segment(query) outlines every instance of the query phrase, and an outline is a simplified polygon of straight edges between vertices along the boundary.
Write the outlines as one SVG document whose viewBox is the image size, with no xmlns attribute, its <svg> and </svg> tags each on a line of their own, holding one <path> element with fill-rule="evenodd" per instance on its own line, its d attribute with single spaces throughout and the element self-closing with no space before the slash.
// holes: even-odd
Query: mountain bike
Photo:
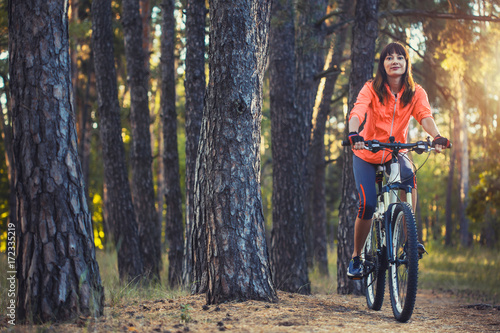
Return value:
<svg viewBox="0 0 500 333">
<path fill-rule="evenodd" d="M 380 310 L 384 299 L 386 276 L 386 269 L 388 272 L 391 303 L 394 316 L 399 322 L 406 322 L 411 318 L 416 300 L 418 281 L 418 263 L 419 259 L 418 246 L 418 239 L 415 218 L 411 204 L 412 200 L 412 187 L 403 185 L 401 178 L 398 157 L 403 150 L 414 151 L 419 154 L 433 150 L 430 140 L 413 143 L 404 143 L 396 142 L 392 136 L 389 143 L 383 143 L 376 140 L 365 141 L 365 149 L 375 152 L 383 149 L 392 153 L 388 175 L 385 171 L 383 165 L 378 166 L 376 175 L 377 191 L 377 207 L 373 217 L 370 231 L 364 245 L 361 256 L 364 266 L 363 279 L 366 291 L 366 297 L 368 308 L 375 310 Z M 341 145 L 346 146 L 350 145 L 349 141 L 343 141 Z M 386 181 L 383 185 L 384 173 L 386 173 Z"/>
</svg>

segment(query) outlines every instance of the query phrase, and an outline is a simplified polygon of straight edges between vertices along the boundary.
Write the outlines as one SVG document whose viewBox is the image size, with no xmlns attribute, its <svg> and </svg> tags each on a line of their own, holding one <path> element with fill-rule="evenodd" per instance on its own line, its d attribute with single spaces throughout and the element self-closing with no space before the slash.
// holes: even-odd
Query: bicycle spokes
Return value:
<svg viewBox="0 0 500 333">
<path fill-rule="evenodd" d="M 417 292 L 418 270 L 417 236 L 415 222 L 412 210 L 408 203 L 398 203 L 395 208 L 391 224 L 393 227 L 392 247 L 393 259 L 390 268 L 390 285 L 391 303 L 395 317 L 399 321 L 405 322 L 411 317 L 413 310 Z"/>
</svg>

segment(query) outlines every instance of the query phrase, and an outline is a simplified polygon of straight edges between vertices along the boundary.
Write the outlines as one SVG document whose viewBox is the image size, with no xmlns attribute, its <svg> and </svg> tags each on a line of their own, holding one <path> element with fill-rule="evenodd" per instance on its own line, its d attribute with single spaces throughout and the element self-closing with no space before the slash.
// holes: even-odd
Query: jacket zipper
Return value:
<svg viewBox="0 0 500 333">
<path fill-rule="evenodd" d="M 394 94 L 395 98 L 395 102 L 393 111 L 392 124 L 391 122 L 390 138 L 392 135 L 394 122 L 396 109 L 397 105 L 398 98 L 397 94 Z M 383 154 L 381 164 L 383 164 L 385 157 L 385 151 L 384 149 Z"/>
</svg>

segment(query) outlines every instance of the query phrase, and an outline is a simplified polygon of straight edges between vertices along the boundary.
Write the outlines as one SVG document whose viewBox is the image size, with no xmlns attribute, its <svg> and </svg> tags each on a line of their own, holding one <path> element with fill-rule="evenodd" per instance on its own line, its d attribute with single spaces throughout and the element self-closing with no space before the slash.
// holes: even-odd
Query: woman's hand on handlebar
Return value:
<svg viewBox="0 0 500 333">
<path fill-rule="evenodd" d="M 432 145 L 437 153 L 440 153 L 442 150 L 447 148 L 451 148 L 451 144 L 449 140 L 446 138 L 439 135 L 437 135 L 432 142 Z"/>
<path fill-rule="evenodd" d="M 365 139 L 356 132 L 350 132 L 348 137 L 351 145 L 352 149 L 357 150 L 366 148 L 365 147 L 364 140 Z"/>
</svg>

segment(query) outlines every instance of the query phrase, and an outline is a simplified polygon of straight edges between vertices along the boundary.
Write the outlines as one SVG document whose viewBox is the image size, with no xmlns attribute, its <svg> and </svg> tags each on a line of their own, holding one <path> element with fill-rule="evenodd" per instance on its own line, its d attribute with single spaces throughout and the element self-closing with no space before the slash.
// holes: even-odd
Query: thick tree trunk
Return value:
<svg viewBox="0 0 500 333">
<path fill-rule="evenodd" d="M 130 89 L 132 142 L 131 151 L 132 181 L 132 194 L 135 210 L 137 215 L 139 236 L 141 240 L 141 252 L 143 259 L 146 279 L 160 279 L 161 255 L 161 227 L 156 216 L 155 201 L 152 173 L 152 158 L 148 93 L 148 83 L 149 73 L 145 65 L 145 56 L 143 48 L 142 27 L 142 22 L 139 10 L 139 4 L 137 0 L 124 0 L 122 22 L 124 30 L 125 52 L 127 63 L 128 84 Z"/>
<path fill-rule="evenodd" d="M 99 125 L 103 152 L 104 174 L 104 200 L 105 222 L 113 233 L 113 239 L 117 249 L 120 280 L 131 280 L 135 279 L 143 274 L 143 265 L 140 253 L 140 240 L 138 236 L 136 217 L 132 201 L 131 193 L 128 181 L 124 147 L 122 140 L 122 131 L 114 60 L 113 39 L 111 16 L 111 0 L 105 0 L 92 2 L 92 36 L 98 100 Z"/>
<path fill-rule="evenodd" d="M 83 96 L 81 103 L 78 121 L 80 125 L 80 130 L 78 138 L 79 142 L 79 154 L 82 165 L 82 170 L 85 182 L 87 185 L 85 190 L 88 198 L 89 194 L 90 172 L 91 136 L 93 131 L 92 126 L 91 113 L 89 108 L 90 101 L 97 99 L 96 98 L 94 89 L 91 96 L 91 86 L 95 86 L 95 77 L 93 67 L 93 58 L 86 63 L 87 81 L 85 85 L 85 90 L 81 92 Z"/>
<path fill-rule="evenodd" d="M 210 2 L 211 29 L 210 34 L 210 81 L 200 137 L 200 147 L 197 162 L 195 202 L 196 224 L 207 229 L 207 274 L 208 280 L 207 303 L 212 304 L 226 301 L 255 299 L 275 302 L 277 298 L 271 277 L 265 235 L 260 188 L 260 124 L 262 113 L 262 87 L 267 55 L 270 4 L 268 0 L 240 0 L 231 2 L 214 0 Z"/>
<path fill-rule="evenodd" d="M 75 117 L 71 99 L 72 89 L 70 71 L 67 6 L 67 2 L 45 1 L 42 6 L 32 1 L 9 1 L 9 57 L 11 100 L 13 120 L 13 151 L 15 160 L 18 223 L 16 227 L 17 297 L 17 314 L 20 321 L 44 322 L 69 320 L 80 315 L 101 315 L 104 307 L 104 295 L 94 248 L 92 224 L 85 194 L 80 163 L 78 159 Z"/>
<path fill-rule="evenodd" d="M 272 14 L 273 23 L 270 29 L 270 56 L 269 67 L 273 173 L 273 190 L 272 194 L 273 212 L 273 226 L 271 238 L 271 258 L 274 282 L 278 289 L 291 292 L 310 293 L 310 284 L 308 276 L 304 230 L 304 208 L 302 183 L 303 179 L 303 171 L 301 163 L 296 163 L 302 160 L 304 119 L 295 103 L 295 89 L 296 77 L 294 69 L 295 61 L 295 37 L 293 0 L 287 1 L 275 1 L 272 6 Z"/>
<path fill-rule="evenodd" d="M 175 43 L 175 20 L 174 16 L 175 0 L 164 0 L 162 3 L 162 28 L 161 51 L 161 73 L 162 79 L 161 83 L 162 95 L 161 105 L 163 121 L 163 133 L 164 151 L 163 160 L 165 181 L 166 223 L 166 231 L 168 242 L 168 249 L 169 267 L 168 274 L 169 286 L 173 288 L 181 283 L 182 272 L 183 250 L 183 235 L 182 202 L 180 185 L 179 166 L 178 148 L 177 143 L 177 124 L 175 82 L 175 59 L 174 55 Z"/>
<path fill-rule="evenodd" d="M 309 173 L 313 171 L 308 169 L 308 152 L 311 141 L 312 121 L 313 111 L 320 80 L 315 77 L 323 70 L 325 57 L 325 52 L 328 48 L 325 44 L 325 40 L 326 32 L 324 23 L 317 24 L 326 14 L 328 0 L 300 0 L 296 2 L 298 14 L 298 26 L 295 45 L 296 53 L 296 64 L 295 64 L 297 79 L 296 90 L 296 104 L 301 116 L 297 121 L 301 124 L 302 130 L 300 137 L 302 150 L 299 162 L 302 169 L 302 176 L 300 180 L 300 185 L 302 188 L 302 204 L 304 212 L 305 220 L 302 224 L 306 224 L 305 229 L 307 252 L 306 260 L 309 266 L 312 266 L 313 258 L 313 226 L 311 221 L 306 217 L 310 214 L 308 210 L 309 194 L 307 180 L 310 178 Z"/>
<path fill-rule="evenodd" d="M 183 270 L 183 282 L 186 286 L 192 283 L 192 292 L 197 293 L 206 291 L 206 279 L 202 280 L 205 269 L 201 266 L 193 267 L 195 255 L 193 247 L 193 240 L 198 239 L 197 235 L 205 230 L 195 230 L 194 209 L 194 187 L 197 151 L 203 112 L 203 107 L 205 91 L 205 25 L 206 15 L 205 0 L 188 0 L 186 12 L 186 58 L 185 62 L 186 68 L 185 90 L 186 98 L 185 112 L 186 144 L 186 170 L 185 174 L 186 194 L 186 219 L 184 253 Z M 196 263 L 206 263 L 206 253 L 203 249 L 196 254 L 197 258 Z M 202 235 L 199 240 L 206 239 Z M 199 249 L 206 248 L 200 245 Z"/>
<path fill-rule="evenodd" d="M 348 132 L 348 118 L 358 94 L 365 82 L 373 77 L 373 64 L 375 57 L 375 43 L 378 33 L 378 24 L 377 17 L 379 2 L 378 0 L 358 0 L 356 4 L 355 15 L 355 21 L 353 29 L 353 39 L 351 49 L 351 72 L 349 80 L 349 112 L 346 118 L 346 129 L 345 131 L 346 137 Z M 342 197 L 339 214 L 338 241 L 337 278 L 337 292 L 340 294 L 351 294 L 349 293 L 361 294 L 362 290 L 361 282 L 357 281 L 349 280 L 347 276 L 348 265 L 352 255 L 354 244 L 354 223 L 358 209 L 358 205 L 357 201 L 358 197 L 352 167 L 352 161 L 353 155 L 350 147 L 344 147 L 344 154 L 342 187 Z"/>
<path fill-rule="evenodd" d="M 142 44 L 144 52 L 144 62 L 145 68 L 149 70 L 150 66 L 150 57 L 152 36 L 151 35 L 151 0 L 140 0 L 139 7 L 140 5 L 140 12 L 142 24 Z"/>
<path fill-rule="evenodd" d="M 334 93 L 336 81 L 340 74 L 340 67 L 347 37 L 347 29 L 342 29 L 337 35 L 332 46 L 328 60 L 328 69 L 332 74 L 323 79 L 324 83 L 320 85 L 321 89 L 318 92 L 321 97 L 319 105 L 315 109 L 315 116 L 313 116 L 313 130 L 310 151 L 309 149 L 308 168 L 313 171 L 308 173 L 310 178 L 306 183 L 309 189 L 308 202 L 310 208 L 308 209 L 313 232 L 313 240 L 312 253 L 314 261 L 322 275 L 328 275 L 328 251 L 325 184 L 326 163 L 325 160 L 325 138 L 326 122 L 331 109 L 331 100 Z M 343 1 L 341 9 L 345 14 L 340 17 L 340 20 L 344 20 L 351 11 L 352 1 Z"/>
</svg>

